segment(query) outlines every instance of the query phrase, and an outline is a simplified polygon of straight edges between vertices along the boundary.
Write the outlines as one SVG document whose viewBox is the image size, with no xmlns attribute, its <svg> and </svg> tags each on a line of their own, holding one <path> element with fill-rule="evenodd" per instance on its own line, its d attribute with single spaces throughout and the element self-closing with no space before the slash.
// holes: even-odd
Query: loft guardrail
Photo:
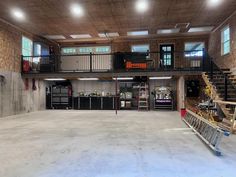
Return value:
<svg viewBox="0 0 236 177">
<path fill-rule="evenodd" d="M 87 54 L 63 55 L 55 55 L 33 56 L 22 56 L 22 73 L 44 73 L 67 72 L 117 72 L 140 71 L 148 72 L 155 71 L 188 71 L 197 70 L 201 71 L 204 70 L 204 62 L 205 54 L 204 50 L 193 50 L 191 51 L 184 51 L 180 52 L 176 51 L 172 52 L 167 51 L 157 52 L 147 52 L 143 53 L 127 52 L 110 53 L 98 54 L 91 53 Z"/>
</svg>

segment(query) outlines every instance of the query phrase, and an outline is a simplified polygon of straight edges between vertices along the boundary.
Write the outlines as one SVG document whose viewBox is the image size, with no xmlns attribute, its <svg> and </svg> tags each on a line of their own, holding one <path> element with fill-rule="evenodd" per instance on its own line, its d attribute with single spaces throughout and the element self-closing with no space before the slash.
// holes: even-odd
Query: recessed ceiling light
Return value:
<svg viewBox="0 0 236 177">
<path fill-rule="evenodd" d="M 48 78 L 43 80 L 48 81 L 63 81 L 67 79 L 59 78 Z"/>
<path fill-rule="evenodd" d="M 100 79 L 98 78 L 78 78 L 78 80 L 83 81 L 95 81 Z"/>
<path fill-rule="evenodd" d="M 219 5 L 224 1 L 222 0 L 208 0 L 208 6 L 210 7 L 214 7 Z"/>
<path fill-rule="evenodd" d="M 113 33 L 99 33 L 98 36 L 102 38 L 107 37 L 119 37 L 119 33 L 115 32 L 111 32 Z"/>
<path fill-rule="evenodd" d="M 163 80 L 172 79 L 172 77 L 170 76 L 166 77 L 149 77 L 150 80 Z"/>
<path fill-rule="evenodd" d="M 127 32 L 127 35 L 130 36 L 144 36 L 149 34 L 147 30 L 143 31 L 135 31 Z"/>
<path fill-rule="evenodd" d="M 11 13 L 14 18 L 18 20 L 22 20 L 20 21 L 25 20 L 25 14 L 24 13 L 21 9 L 15 8 L 11 10 Z"/>
<path fill-rule="evenodd" d="M 194 27 L 189 29 L 188 32 L 191 32 L 189 33 L 194 32 L 211 32 L 212 31 L 214 27 L 213 26 L 209 26 L 207 27 Z"/>
<path fill-rule="evenodd" d="M 175 33 L 179 33 L 180 29 L 181 28 L 174 28 L 172 29 L 160 29 L 156 32 L 159 34 L 168 34 Z"/>
<path fill-rule="evenodd" d="M 82 7 L 78 4 L 73 4 L 70 6 L 70 10 L 73 16 L 76 17 L 80 17 L 84 15 L 84 11 Z"/>
<path fill-rule="evenodd" d="M 44 37 L 49 39 L 56 40 L 60 40 L 63 39 L 61 40 L 66 39 L 63 35 L 45 35 Z"/>
<path fill-rule="evenodd" d="M 147 0 L 137 0 L 136 5 L 136 10 L 140 13 L 146 12 L 148 9 L 148 4 Z"/>
<path fill-rule="evenodd" d="M 93 37 L 89 34 L 74 34 L 76 35 L 71 35 L 70 34 L 71 38 L 76 39 L 84 39 Z"/>
</svg>

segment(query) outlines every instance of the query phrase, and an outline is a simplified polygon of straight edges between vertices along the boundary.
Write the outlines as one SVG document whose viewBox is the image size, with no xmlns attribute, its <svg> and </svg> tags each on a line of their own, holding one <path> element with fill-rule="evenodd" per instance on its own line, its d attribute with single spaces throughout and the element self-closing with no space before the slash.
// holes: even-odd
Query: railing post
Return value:
<svg viewBox="0 0 236 177">
<path fill-rule="evenodd" d="M 213 62 L 211 58 L 210 59 L 210 77 L 212 81 L 213 79 Z"/>
<path fill-rule="evenodd" d="M 202 64 L 201 62 L 202 67 L 202 71 L 205 71 L 205 67 L 206 57 L 206 51 L 203 47 L 202 52 L 203 50 Z"/>
<path fill-rule="evenodd" d="M 228 83 L 227 74 L 224 74 L 224 89 L 225 87 L 224 92 L 224 100 L 227 101 L 228 99 Z"/>
<path fill-rule="evenodd" d="M 23 74 L 24 70 L 24 66 L 23 55 L 21 55 L 21 71 Z"/>
<path fill-rule="evenodd" d="M 90 72 L 92 72 L 93 71 L 92 66 L 93 66 L 92 63 L 92 52 L 90 52 Z"/>
</svg>

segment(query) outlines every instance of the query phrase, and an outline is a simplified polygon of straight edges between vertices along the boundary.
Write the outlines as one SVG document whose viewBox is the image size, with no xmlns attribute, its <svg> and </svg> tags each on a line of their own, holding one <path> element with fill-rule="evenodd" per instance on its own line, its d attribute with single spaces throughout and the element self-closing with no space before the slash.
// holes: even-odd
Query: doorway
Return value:
<svg viewBox="0 0 236 177">
<path fill-rule="evenodd" d="M 160 68 L 163 69 L 173 69 L 174 67 L 174 45 L 172 44 L 164 44 L 160 45 Z"/>
</svg>

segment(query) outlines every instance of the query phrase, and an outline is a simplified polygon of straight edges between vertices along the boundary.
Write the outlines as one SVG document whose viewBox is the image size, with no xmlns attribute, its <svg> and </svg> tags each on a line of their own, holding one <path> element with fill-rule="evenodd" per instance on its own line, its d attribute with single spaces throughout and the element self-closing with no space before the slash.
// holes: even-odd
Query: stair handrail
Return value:
<svg viewBox="0 0 236 177">
<path fill-rule="evenodd" d="M 213 58 L 208 55 L 207 56 L 208 60 L 209 58 L 210 65 L 210 69 L 207 71 L 210 72 L 210 79 L 213 80 L 214 71 L 218 71 L 219 72 L 223 75 L 224 75 L 224 88 L 225 86 L 224 95 L 224 100 L 227 101 L 228 97 L 228 84 L 234 88 L 236 89 L 235 85 L 233 84 L 229 78 L 228 74 L 223 71 L 214 61 Z"/>
</svg>

